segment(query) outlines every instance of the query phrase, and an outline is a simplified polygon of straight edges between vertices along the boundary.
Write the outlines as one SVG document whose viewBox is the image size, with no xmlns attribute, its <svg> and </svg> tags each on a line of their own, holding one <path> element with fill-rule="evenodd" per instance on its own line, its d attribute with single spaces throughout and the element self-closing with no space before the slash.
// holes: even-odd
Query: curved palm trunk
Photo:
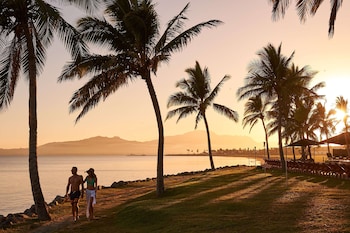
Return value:
<svg viewBox="0 0 350 233">
<path fill-rule="evenodd" d="M 164 181 L 163 164 L 164 142 L 164 132 L 161 114 L 158 101 L 157 98 L 151 78 L 150 72 L 146 72 L 145 77 L 143 77 L 146 82 L 150 96 L 152 100 L 152 102 L 156 116 L 158 128 L 158 136 L 159 134 L 158 143 L 158 147 L 157 168 L 157 185 L 156 190 L 157 196 L 161 196 L 164 192 Z"/>
<path fill-rule="evenodd" d="M 38 215 L 39 220 L 50 220 L 51 218 L 48 212 L 41 188 L 39 178 L 37 160 L 37 113 L 36 84 L 36 61 L 34 53 L 34 47 L 32 41 L 32 37 L 28 27 L 24 35 L 26 36 L 28 52 L 29 68 L 29 131 L 29 169 L 30 177 L 32 192 L 36 210 Z"/>
<path fill-rule="evenodd" d="M 211 148 L 211 144 L 210 135 L 208 123 L 206 117 L 204 113 L 203 116 L 203 117 L 205 124 L 207 135 L 208 146 L 208 150 L 209 158 L 212 171 L 213 170 L 215 170 L 215 169 L 212 153 Z"/>
<path fill-rule="evenodd" d="M 268 135 L 266 127 L 263 119 L 261 119 L 262 121 L 263 126 L 265 134 L 266 149 L 267 157 L 269 160 L 270 158 L 269 148 L 268 139 Z"/>
</svg>

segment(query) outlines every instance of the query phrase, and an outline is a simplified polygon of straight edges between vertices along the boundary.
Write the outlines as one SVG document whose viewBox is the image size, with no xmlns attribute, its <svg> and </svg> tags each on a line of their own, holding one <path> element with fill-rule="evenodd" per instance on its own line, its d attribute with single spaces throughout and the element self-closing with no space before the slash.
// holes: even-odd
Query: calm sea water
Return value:
<svg viewBox="0 0 350 233">
<path fill-rule="evenodd" d="M 58 195 L 64 196 L 68 178 L 71 174 L 70 170 L 72 166 L 78 166 L 78 173 L 86 177 L 85 171 L 93 167 L 98 178 L 99 185 L 110 186 L 113 182 L 137 180 L 156 177 L 156 156 L 102 156 L 40 156 L 38 159 L 38 164 L 41 187 L 44 195 L 45 201 L 49 203 Z M 17 213 L 22 212 L 33 204 L 33 201 L 29 177 L 28 156 L 0 156 L 0 198 L 1 202 L 0 209 L 0 215 L 6 215 L 9 213 Z M 204 170 L 210 168 L 209 158 L 206 156 L 164 156 L 164 175 L 176 174 L 181 172 L 198 171 Z M 238 157 L 214 157 L 214 163 L 216 167 L 232 166 L 237 165 L 246 165 L 251 166 L 260 165 L 260 162 L 253 159 Z"/>
</svg>

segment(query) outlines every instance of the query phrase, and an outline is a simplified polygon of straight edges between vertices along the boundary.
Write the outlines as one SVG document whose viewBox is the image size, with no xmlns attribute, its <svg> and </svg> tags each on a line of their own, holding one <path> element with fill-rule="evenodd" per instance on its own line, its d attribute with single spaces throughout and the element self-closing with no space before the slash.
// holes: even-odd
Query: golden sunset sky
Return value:
<svg viewBox="0 0 350 233">
<path fill-rule="evenodd" d="M 237 111 L 240 116 L 240 121 L 235 123 L 210 109 L 208 113 L 209 129 L 219 135 L 249 135 L 258 143 L 257 148 L 262 148 L 264 139 L 262 125 L 257 125 L 249 134 L 249 127 L 243 129 L 242 122 L 245 101 L 237 102 L 236 90 L 243 85 L 249 63 L 257 58 L 256 53 L 270 42 L 276 47 L 282 42 L 282 53 L 288 57 L 295 50 L 294 62 L 300 67 L 308 65 L 318 73 L 314 79 L 314 83 L 325 81 L 327 86 L 319 94 L 326 94 L 328 107 L 334 107 L 336 97 L 341 95 L 350 100 L 350 77 L 350 16 L 348 12 L 350 5 L 349 1 L 344 1 L 337 18 L 334 38 L 328 38 L 328 24 L 330 9 L 329 1 L 324 2 L 316 16 L 309 19 L 301 25 L 294 7 L 294 0 L 283 20 L 273 21 L 271 11 L 272 7 L 267 0 L 251 0 L 247 1 L 225 0 L 216 1 L 208 0 L 158 0 L 156 8 L 160 16 L 161 25 L 165 26 L 168 21 L 182 10 L 186 3 L 190 2 L 190 7 L 187 15 L 189 20 L 186 24 L 186 28 L 201 22 L 213 19 L 220 19 L 225 23 L 214 29 L 206 29 L 181 52 L 174 54 L 168 64 L 162 64 L 157 75 L 153 80 L 164 120 L 168 111 L 166 106 L 168 97 L 179 90 L 175 88 L 176 81 L 187 76 L 184 70 L 195 65 L 196 60 L 204 67 L 208 67 L 211 77 L 212 88 L 226 75 L 230 75 L 231 79 L 225 83 L 215 102 L 225 105 Z M 68 53 L 59 40 L 56 39 L 48 51 L 45 69 L 38 79 L 38 145 L 53 142 L 76 140 L 97 136 L 104 136 L 108 137 L 119 136 L 124 139 L 142 141 L 157 139 L 158 135 L 156 120 L 146 85 L 141 79 L 120 90 L 92 110 L 75 125 L 75 119 L 78 112 L 69 114 L 68 103 L 74 91 L 86 82 L 88 78 L 76 81 L 57 83 L 57 79 L 65 63 L 70 59 Z M 12 105 L 0 113 L 1 130 L 0 137 L 0 148 L 28 147 L 28 82 L 23 79 L 19 82 Z M 165 121 L 164 126 L 165 136 L 177 135 L 194 130 L 195 122 L 195 115 L 176 123 L 176 118 Z M 84 14 L 74 8 L 60 6 L 71 23 L 75 25 L 76 19 Z M 198 129 L 204 130 L 204 122 L 199 122 Z M 276 141 L 274 136 L 270 141 Z"/>
</svg>

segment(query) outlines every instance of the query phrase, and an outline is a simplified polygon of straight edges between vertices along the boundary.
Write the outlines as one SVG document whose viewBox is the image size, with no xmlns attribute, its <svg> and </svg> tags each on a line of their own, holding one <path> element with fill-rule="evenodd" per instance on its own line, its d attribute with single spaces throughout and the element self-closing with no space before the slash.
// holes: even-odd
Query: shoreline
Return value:
<svg viewBox="0 0 350 233">
<path fill-rule="evenodd" d="M 10 213 L 5 216 L 0 214 L 0 230 L 6 230 L 11 228 L 26 221 L 29 221 L 37 219 L 37 215 L 34 203 L 32 206 L 26 209 L 22 212 L 14 213 Z M 113 182 L 110 186 L 98 186 L 98 190 L 118 189 L 129 185 L 136 184 L 141 184 L 149 182 L 156 182 L 156 177 L 148 178 L 136 180 L 128 181 L 121 181 L 123 180 Z M 63 207 L 63 205 L 67 202 L 66 198 L 60 195 L 56 195 L 56 196 L 50 203 L 46 203 L 48 209 L 59 208 Z M 164 179 L 169 178 L 184 177 L 199 174 L 204 174 L 213 170 L 209 169 L 198 171 L 182 172 L 175 174 L 168 175 L 164 175 Z M 251 168 L 256 166 L 237 165 L 232 166 L 217 167 L 214 171 L 219 171 L 223 169 L 232 169 L 242 167 Z M 47 222 L 52 222 L 52 220 Z"/>
</svg>

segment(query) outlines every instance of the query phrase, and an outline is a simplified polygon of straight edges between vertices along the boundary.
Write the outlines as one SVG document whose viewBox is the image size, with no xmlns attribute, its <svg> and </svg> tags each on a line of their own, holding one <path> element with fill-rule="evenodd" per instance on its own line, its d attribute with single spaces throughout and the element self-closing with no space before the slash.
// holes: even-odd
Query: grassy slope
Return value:
<svg viewBox="0 0 350 233">
<path fill-rule="evenodd" d="M 283 173 L 276 171 L 265 171 L 244 167 L 238 167 L 182 176 L 172 176 L 165 179 L 167 189 L 164 198 L 155 198 L 155 181 L 132 183 L 122 188 L 101 190 L 98 194 L 98 203 L 96 207 L 96 220 L 88 222 L 84 216 L 76 223 L 72 222 L 69 215 L 69 202 L 51 210 L 55 221 L 44 224 L 36 222 L 27 223 L 6 232 L 29 232 L 28 227 L 34 232 L 73 232 L 77 233 L 108 232 L 157 232 L 161 233 L 172 232 L 276 232 L 350 232 L 350 181 L 326 177 L 309 176 L 300 174 L 288 174 L 288 181 Z"/>
</svg>

